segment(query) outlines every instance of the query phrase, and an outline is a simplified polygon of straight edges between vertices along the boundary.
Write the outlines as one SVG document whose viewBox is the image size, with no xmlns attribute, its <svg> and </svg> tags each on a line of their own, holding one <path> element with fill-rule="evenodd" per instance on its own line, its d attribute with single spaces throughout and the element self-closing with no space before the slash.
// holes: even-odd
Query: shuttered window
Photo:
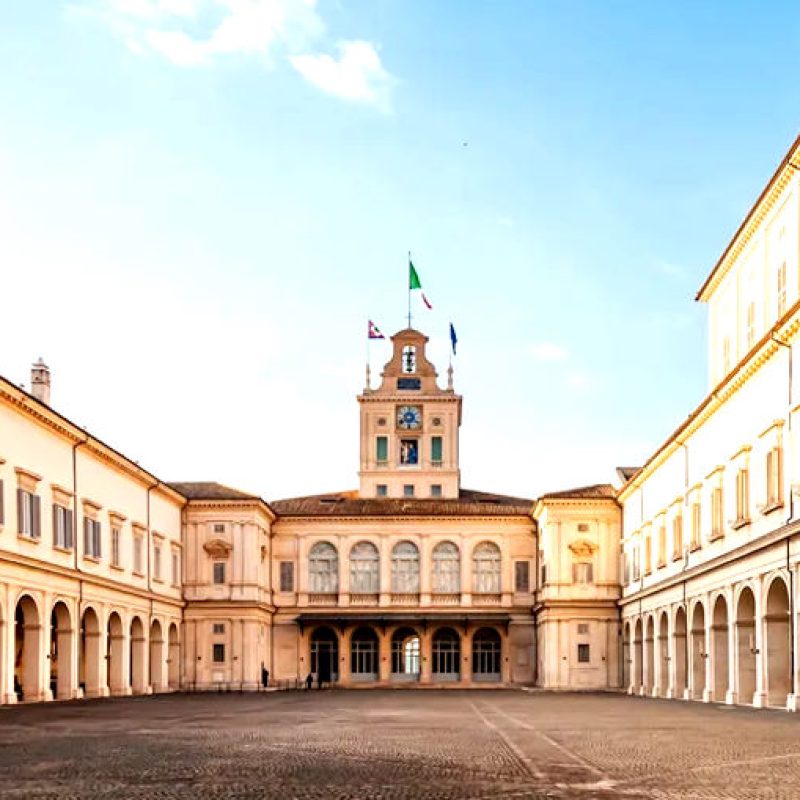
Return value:
<svg viewBox="0 0 800 800">
<path fill-rule="evenodd" d="M 376 439 L 376 461 L 379 463 L 384 463 L 388 461 L 388 438 L 385 436 L 378 436 Z"/>
<path fill-rule="evenodd" d="M 433 464 L 442 463 L 443 443 L 442 436 L 433 436 L 431 439 L 431 460 Z"/>
<path fill-rule="evenodd" d="M 40 497 L 18 487 L 17 494 L 18 528 L 19 535 L 34 539 L 39 539 L 41 534 L 40 505 Z"/>
<path fill-rule="evenodd" d="M 73 515 L 71 510 L 59 504 L 53 504 L 53 543 L 55 547 L 66 549 L 72 549 L 74 544 L 73 527 Z"/>
<path fill-rule="evenodd" d="M 294 592 L 294 564 L 290 561 L 282 561 L 280 564 L 280 592 Z"/>
<path fill-rule="evenodd" d="M 515 561 L 515 591 L 519 593 L 528 593 L 530 590 L 530 565 L 528 561 Z"/>
<path fill-rule="evenodd" d="M 84 518 L 84 555 L 91 558 L 99 559 L 101 556 L 101 523 L 97 520 L 89 518 Z"/>
</svg>

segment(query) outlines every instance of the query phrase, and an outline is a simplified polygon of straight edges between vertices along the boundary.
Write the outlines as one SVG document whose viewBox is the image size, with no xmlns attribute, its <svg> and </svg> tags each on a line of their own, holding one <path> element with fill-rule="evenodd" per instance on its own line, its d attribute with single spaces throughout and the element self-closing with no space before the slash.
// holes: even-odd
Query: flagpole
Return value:
<svg viewBox="0 0 800 800">
<path fill-rule="evenodd" d="M 408 285 L 408 328 L 411 328 L 411 283 L 410 276 L 411 254 L 409 249 L 408 254 L 408 260 L 407 271 L 408 275 L 407 279 Z"/>
</svg>

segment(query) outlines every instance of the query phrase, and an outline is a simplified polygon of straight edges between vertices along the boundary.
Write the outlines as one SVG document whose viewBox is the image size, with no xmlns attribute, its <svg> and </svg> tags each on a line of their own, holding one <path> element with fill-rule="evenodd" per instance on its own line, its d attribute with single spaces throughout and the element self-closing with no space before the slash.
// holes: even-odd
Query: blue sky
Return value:
<svg viewBox="0 0 800 800">
<path fill-rule="evenodd" d="M 547 490 L 609 479 L 616 465 L 641 463 L 702 398 L 706 388 L 705 313 L 692 297 L 800 128 L 800 9 L 794 4 L 698 3 L 231 0 L 41 0 L 0 5 L 0 292 L 3 302 L 0 375 L 26 382 L 30 363 L 41 354 L 53 369 L 53 405 L 165 479 L 218 479 L 275 498 L 357 485 L 357 394 L 363 386 L 366 318 L 390 333 L 404 325 L 407 250 L 411 252 L 434 311 L 415 306 L 415 325 L 427 332 L 443 379 L 447 363 L 447 321 L 454 320 L 460 340 L 454 381 L 465 399 L 461 463 L 464 486 L 532 496 Z M 372 345 L 373 372 L 378 372 L 389 350 Z"/>
</svg>

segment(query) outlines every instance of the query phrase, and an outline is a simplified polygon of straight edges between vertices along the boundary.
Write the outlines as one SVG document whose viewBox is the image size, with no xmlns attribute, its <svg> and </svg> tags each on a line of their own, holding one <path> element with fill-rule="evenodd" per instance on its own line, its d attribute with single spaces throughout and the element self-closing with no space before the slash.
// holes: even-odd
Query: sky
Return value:
<svg viewBox="0 0 800 800">
<path fill-rule="evenodd" d="M 164 480 L 217 480 L 273 499 L 357 487 L 359 392 L 364 388 L 368 318 L 389 334 L 405 326 L 408 251 L 434 310 L 414 298 L 413 325 L 431 336 L 430 353 L 445 383 L 451 320 L 459 336 L 454 382 L 464 399 L 460 465 L 464 487 L 524 496 L 613 479 L 615 466 L 641 464 L 702 399 L 707 388 L 705 310 L 693 297 L 800 129 L 800 7 L 796 3 L 413 0 L 10 0 L 0 4 L 0 375 L 27 387 L 31 363 L 41 355 L 53 371 L 52 406 Z M 375 376 L 390 355 L 387 342 L 373 342 L 368 351 Z"/>
</svg>

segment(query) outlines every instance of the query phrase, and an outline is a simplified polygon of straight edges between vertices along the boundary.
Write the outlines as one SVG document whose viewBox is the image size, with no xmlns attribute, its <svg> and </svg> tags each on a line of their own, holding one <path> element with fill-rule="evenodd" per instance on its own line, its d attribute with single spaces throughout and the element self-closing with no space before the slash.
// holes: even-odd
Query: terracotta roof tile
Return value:
<svg viewBox="0 0 800 800">
<path fill-rule="evenodd" d="M 613 485 L 609 484 L 594 484 L 565 490 L 547 493 L 541 496 L 541 500 L 552 499 L 616 499 L 617 491 Z"/>
<path fill-rule="evenodd" d="M 262 500 L 258 496 L 245 493 L 227 486 L 214 482 L 171 482 L 167 485 L 188 499 L 207 500 Z"/>
</svg>

